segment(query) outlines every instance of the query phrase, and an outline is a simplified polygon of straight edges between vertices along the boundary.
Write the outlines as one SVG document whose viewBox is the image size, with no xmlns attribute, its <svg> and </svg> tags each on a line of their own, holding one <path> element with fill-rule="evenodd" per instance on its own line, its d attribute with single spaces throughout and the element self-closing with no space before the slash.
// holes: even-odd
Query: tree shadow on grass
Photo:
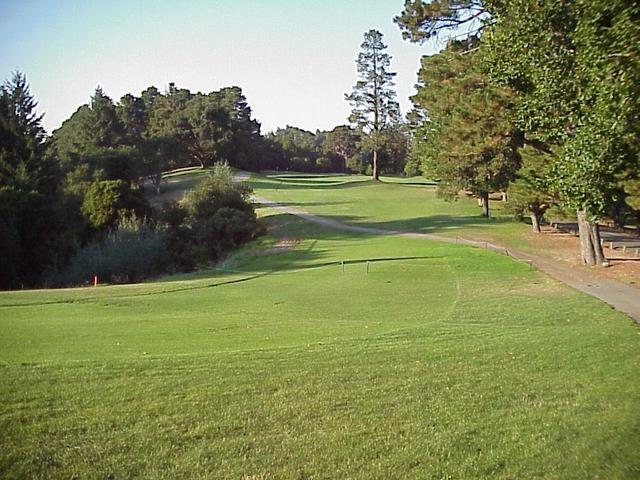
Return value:
<svg viewBox="0 0 640 480">
<path fill-rule="evenodd" d="M 291 201 L 292 202 L 286 201 L 282 201 L 277 203 L 280 205 L 290 207 L 298 207 L 302 209 L 306 207 L 315 206 L 326 206 L 333 205 L 331 206 L 344 205 L 348 202 L 334 201 L 328 201 L 324 202 L 314 201 L 305 202 Z M 256 206 L 259 207 L 262 205 L 258 203 Z"/>
<path fill-rule="evenodd" d="M 255 190 L 273 191 L 288 190 L 286 191 L 303 190 L 328 189 L 339 189 L 356 187 L 371 182 L 370 180 L 346 181 L 338 181 L 324 182 L 297 180 L 295 182 L 285 181 L 280 182 L 271 180 L 253 179 L 248 182 L 249 186 Z"/>
<path fill-rule="evenodd" d="M 450 233 L 459 230 L 477 227 L 489 227 L 500 224 L 513 222 L 507 218 L 492 218 L 488 219 L 480 215 L 474 216 L 466 216 L 444 215 L 443 214 L 386 221 L 371 221 L 366 217 L 350 215 L 318 215 L 318 219 L 327 219 L 344 225 L 348 228 L 361 229 L 371 229 L 371 232 L 362 231 L 357 233 L 364 234 L 368 233 L 381 235 L 402 232 L 427 233 Z M 329 225 L 323 225 L 323 228 L 333 228 Z M 307 224 L 312 222 L 304 220 Z M 304 207 L 305 203 L 300 205 Z M 294 205 L 284 204 L 288 206 Z"/>
<path fill-rule="evenodd" d="M 387 221 L 368 221 L 360 219 L 356 217 L 332 216 L 331 218 L 341 222 L 370 228 L 386 230 L 391 230 L 421 233 L 445 233 L 457 230 L 478 227 L 491 227 L 491 226 L 512 221 L 511 219 L 493 218 L 487 218 L 480 215 L 468 216 L 445 215 L 444 214 Z"/>
</svg>

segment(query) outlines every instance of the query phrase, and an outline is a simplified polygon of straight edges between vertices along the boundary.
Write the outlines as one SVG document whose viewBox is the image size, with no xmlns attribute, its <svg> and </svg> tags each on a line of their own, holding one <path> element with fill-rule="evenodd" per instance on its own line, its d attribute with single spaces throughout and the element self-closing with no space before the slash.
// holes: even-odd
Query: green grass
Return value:
<svg viewBox="0 0 640 480">
<path fill-rule="evenodd" d="M 437 186 L 437 182 L 427 179 L 421 176 L 401 176 L 395 175 L 393 176 L 381 176 L 380 181 L 387 183 L 392 183 L 411 186 L 426 186 L 435 187 Z"/>
<path fill-rule="evenodd" d="M 476 199 L 462 197 L 451 203 L 438 197 L 433 182 L 417 177 L 382 177 L 382 182 L 372 182 L 369 177 L 357 175 L 283 174 L 260 175 L 254 174 L 248 182 L 258 195 L 298 208 L 343 222 L 384 229 L 434 233 L 442 235 L 468 237 L 491 237 L 508 246 L 528 249 L 532 247 L 528 238 L 531 228 L 526 224 L 514 221 L 512 216 L 505 213 L 502 202 L 491 201 L 492 219 L 483 218 Z"/>
<path fill-rule="evenodd" d="M 175 190 L 192 189 L 200 179 L 209 174 L 210 169 L 203 169 L 199 167 L 190 167 L 179 169 L 162 174 L 163 181 L 161 185 L 161 190 L 164 194 Z"/>
<path fill-rule="evenodd" d="M 640 472 L 637 453 L 640 436 L 640 337 L 633 321 L 592 298 L 576 292 L 507 257 L 459 245 L 331 231 L 289 216 L 262 210 L 272 235 L 303 240 L 295 249 L 276 255 L 258 255 L 259 246 L 271 246 L 275 237 L 266 238 L 231 257 L 220 268 L 188 275 L 178 275 L 139 285 L 0 293 L 0 478 L 227 478 L 231 479 L 370 478 L 504 478 L 637 478 Z M 290 186 L 291 202 L 313 203 L 315 193 Z M 327 196 L 340 196 L 351 180 L 327 189 Z M 393 186 L 410 196 L 422 189 Z"/>
</svg>

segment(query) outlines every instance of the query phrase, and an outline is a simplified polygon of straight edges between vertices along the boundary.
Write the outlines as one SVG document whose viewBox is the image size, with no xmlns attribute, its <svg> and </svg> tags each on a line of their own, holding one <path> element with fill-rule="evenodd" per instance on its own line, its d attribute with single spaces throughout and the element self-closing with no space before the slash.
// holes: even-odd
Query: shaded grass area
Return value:
<svg viewBox="0 0 640 480">
<path fill-rule="evenodd" d="M 512 216 L 504 211 L 503 202 L 492 201 L 492 218 L 484 218 L 475 199 L 462 197 L 451 203 L 438 197 L 432 183 L 423 179 L 426 185 L 416 185 L 417 180 L 410 178 L 383 178 L 384 182 L 373 182 L 368 177 L 352 175 L 338 176 L 304 175 L 306 181 L 302 182 L 294 176 L 271 175 L 267 176 L 254 174 L 249 181 L 257 195 L 342 222 L 375 228 L 431 233 L 452 236 L 490 236 L 508 246 L 529 249 L 531 245 L 528 239 L 530 227 L 523 223 L 514 221 Z"/>
<path fill-rule="evenodd" d="M 161 191 L 164 193 L 168 193 L 177 190 L 186 190 L 193 189 L 198 182 L 204 177 L 210 174 L 211 168 L 203 169 L 199 167 L 190 167 L 164 173 L 162 177 L 163 181 L 161 185 Z"/>
<path fill-rule="evenodd" d="M 376 237 L 327 230 L 292 217 L 262 211 L 273 235 L 304 239 L 297 248 L 278 255 L 260 256 L 249 247 L 206 276 L 175 276 L 142 285 L 63 290 L 0 293 L 0 477 L 5 478 L 411 478 L 635 478 L 638 474 L 640 341 L 632 321 L 598 301 L 574 291 L 509 258 L 478 249 L 400 238 Z M 343 274 L 339 261 L 347 260 Z"/>
<path fill-rule="evenodd" d="M 438 184 L 438 182 L 431 180 L 425 178 L 421 176 L 402 176 L 397 175 L 393 176 L 381 176 L 380 181 L 387 183 L 392 183 L 410 186 L 425 186 L 436 187 Z"/>
</svg>

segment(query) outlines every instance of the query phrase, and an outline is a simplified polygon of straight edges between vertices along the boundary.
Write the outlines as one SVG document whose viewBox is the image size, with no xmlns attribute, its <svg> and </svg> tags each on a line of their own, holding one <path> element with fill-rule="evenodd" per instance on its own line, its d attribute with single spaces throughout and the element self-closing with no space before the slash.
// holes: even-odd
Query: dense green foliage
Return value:
<svg viewBox="0 0 640 480">
<path fill-rule="evenodd" d="M 149 277 L 166 272 L 170 268 L 171 259 L 166 250 L 166 243 L 160 232 L 147 221 L 132 217 L 122 219 L 113 230 L 109 231 L 104 238 L 100 238 L 92 241 L 75 252 L 66 266 L 59 272 L 53 272 L 45 280 L 45 284 L 53 286 L 63 286 L 89 284 L 96 275 L 99 282 L 116 283 L 124 283 L 137 282 Z"/>
<path fill-rule="evenodd" d="M 290 126 L 265 135 L 267 148 L 263 153 L 266 157 L 264 164 L 275 170 L 289 170 L 314 173 L 324 172 L 359 173 L 372 174 L 370 136 L 365 135 L 361 129 L 345 125 L 341 125 L 328 132 L 318 130 L 314 133 Z M 386 128 L 379 133 L 377 161 L 380 172 L 390 174 L 403 172 L 408 148 L 408 132 L 398 125 L 397 128 Z"/>
<path fill-rule="evenodd" d="M 106 180 L 92 183 L 89 187 L 85 195 L 81 210 L 93 228 L 104 231 L 116 227 L 120 219 L 132 214 L 141 217 L 147 216 L 149 212 L 149 206 L 141 192 L 132 189 L 130 185 L 121 180 Z"/>
<path fill-rule="evenodd" d="M 232 172 L 228 164 L 214 164 L 212 172 L 197 183 L 193 191 L 189 192 L 181 203 L 167 206 L 162 215 L 164 233 L 167 245 L 176 270 L 190 270 L 199 265 L 218 260 L 231 249 L 253 238 L 260 232 L 253 206 L 248 200 L 251 191 L 246 185 L 234 183 Z"/>
<path fill-rule="evenodd" d="M 224 159 L 234 165 L 246 168 L 252 167 L 252 153 L 261 140 L 259 124 L 251 118 L 251 110 L 240 88 L 230 87 L 204 94 L 178 88 L 172 83 L 164 95 L 152 86 L 137 97 L 127 93 L 116 106 L 98 87 L 90 104 L 83 106 L 57 130 L 53 133 L 52 142 L 56 155 L 69 164 L 69 169 L 75 167 L 73 160 L 101 149 L 120 149 L 125 146 L 133 147 L 135 152 L 127 154 L 134 181 L 144 175 L 150 175 L 173 167 L 197 164 L 204 167 Z"/>
<path fill-rule="evenodd" d="M 509 208 L 518 216 L 530 215 L 534 232 L 541 232 L 541 222 L 546 211 L 555 203 L 555 199 L 551 192 L 549 170 L 551 161 L 551 154 L 527 145 L 519 151 L 523 166 L 516 173 L 516 179 L 509 184 L 508 193 Z"/>
<path fill-rule="evenodd" d="M 404 9 L 394 20 L 399 26 L 405 39 L 421 43 L 443 32 L 454 31 L 464 28 L 473 33 L 482 28 L 482 20 L 487 18 L 487 2 L 480 0 L 433 0 L 429 1 L 419 0 L 405 0 Z"/>
<path fill-rule="evenodd" d="M 616 204 L 616 197 L 622 195 L 618 182 L 620 173 L 638 170 L 639 147 L 637 124 L 640 94 L 640 7 L 627 1 L 602 2 L 585 0 L 580 2 L 513 2 L 495 12 L 498 22 L 489 29 L 486 37 L 488 58 L 497 80 L 508 84 L 518 92 L 517 103 L 518 121 L 531 138 L 555 142 L 564 146 L 553 168 L 556 189 L 567 207 L 585 211 L 594 219 L 611 212 L 610 207 Z M 527 15 L 513 15 L 526 9 Z"/>
<path fill-rule="evenodd" d="M 452 42 L 440 54 L 423 58 L 417 91 L 413 99 L 422 119 L 414 144 L 414 155 L 420 158 L 421 169 L 427 178 L 440 178 L 439 190 L 446 198 L 455 198 L 460 190 L 468 191 L 482 200 L 485 216 L 489 216 L 489 192 L 505 190 L 520 165 L 520 157 L 515 150 L 522 139 L 511 123 L 509 112 L 510 98 L 508 91 L 491 86 L 477 59 L 477 39 L 473 37 L 463 42 Z"/>
<path fill-rule="evenodd" d="M 290 170 L 309 172 L 322 172 L 333 171 L 340 166 L 334 164 L 333 159 L 326 156 L 323 150 L 324 133 L 320 131 L 313 133 L 296 127 L 289 126 L 279 129 L 266 135 L 266 139 L 271 146 L 271 154 L 277 170 Z"/>
<path fill-rule="evenodd" d="M 639 131 L 640 101 L 640 5 L 628 0 L 602 2 L 598 0 L 564 1 L 547 0 L 543 1 L 519 0 L 513 2 L 440 0 L 432 2 L 408 0 L 402 13 L 396 20 L 407 37 L 414 41 L 422 41 L 436 34 L 469 22 L 480 22 L 482 32 L 478 55 L 491 80 L 485 91 L 500 87 L 510 89 L 512 101 L 508 108 L 510 120 L 521 131 L 522 143 L 549 153 L 545 187 L 565 209 L 576 212 L 580 226 L 583 260 L 588 264 L 601 263 L 604 258 L 599 240 L 597 220 L 607 216 L 621 227 L 636 204 L 633 199 L 634 185 L 638 178 L 640 151 Z M 468 137 L 463 129 L 453 128 L 449 133 L 463 141 Z M 470 107 L 474 98 L 465 99 L 461 101 Z"/>
<path fill-rule="evenodd" d="M 268 142 L 259 135 L 259 124 L 251 118 L 251 111 L 240 89 L 233 87 L 203 94 L 176 88 L 172 83 L 165 94 L 150 86 L 138 97 L 127 93 L 116 104 L 98 86 L 87 105 L 83 105 L 48 138 L 40 125 L 41 118 L 24 76 L 17 72 L 11 81 L 5 82 L 0 96 L 0 245 L 4 253 L 0 270 L 0 289 L 39 285 L 45 271 L 49 279 L 61 278 L 63 283 L 84 280 L 88 268 L 79 268 L 94 251 L 102 260 L 94 262 L 125 266 L 110 259 L 116 244 L 107 239 L 120 231 L 122 221 L 133 216 L 142 220 L 151 218 L 154 214 L 145 197 L 143 189 L 161 190 L 162 172 L 169 168 L 197 164 L 203 167 L 225 159 L 237 166 L 260 167 L 260 148 L 268 149 Z M 251 237 L 255 227 L 255 219 L 243 193 L 242 208 L 231 201 L 233 210 L 222 210 L 208 230 L 197 234 L 202 237 L 212 234 L 216 252 L 209 251 L 208 261 L 220 257 L 221 253 Z M 123 272 L 104 275 L 108 278 L 116 276 L 138 280 L 140 275 Z M 203 225 L 204 218 L 191 220 L 190 227 Z M 190 261 L 191 268 L 206 257 L 201 255 Z M 83 270 L 82 275 L 67 275 L 69 271 Z M 150 264 L 148 271 L 154 275 L 159 270 Z M 173 258 L 174 267 L 186 263 Z"/>
<path fill-rule="evenodd" d="M 25 76 L 17 71 L 10 81 L 5 82 L 0 89 L 0 253 L 0 289 L 32 286 L 37 283 L 43 270 L 53 263 L 57 250 L 57 238 L 64 227 L 62 215 L 54 208 L 60 195 L 57 188 L 59 175 L 56 163 L 45 156 L 45 133 L 41 125 L 41 116 L 36 111 L 36 101 L 30 93 Z"/>
</svg>

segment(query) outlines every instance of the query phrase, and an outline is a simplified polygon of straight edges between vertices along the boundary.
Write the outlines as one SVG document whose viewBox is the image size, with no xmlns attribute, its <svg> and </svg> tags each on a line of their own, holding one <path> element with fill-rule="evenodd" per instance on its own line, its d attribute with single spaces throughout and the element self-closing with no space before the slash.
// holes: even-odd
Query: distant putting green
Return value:
<svg viewBox="0 0 640 480">
<path fill-rule="evenodd" d="M 463 246 L 328 230 L 290 216 L 262 210 L 272 236 L 238 253 L 217 269 L 130 286 L 0 293 L 0 478 L 172 478 L 287 479 L 310 478 L 559 478 L 635 478 L 640 470 L 637 453 L 640 436 L 640 337 L 633 321 L 592 298 L 572 290 L 507 257 Z M 277 193 L 285 192 L 311 210 L 319 195 L 306 189 L 282 187 Z M 296 248 L 273 254 L 277 238 L 300 239 Z M 342 203 L 348 215 L 347 198 L 331 192 L 324 201 Z M 350 181 L 329 191 L 350 188 Z"/>
</svg>

